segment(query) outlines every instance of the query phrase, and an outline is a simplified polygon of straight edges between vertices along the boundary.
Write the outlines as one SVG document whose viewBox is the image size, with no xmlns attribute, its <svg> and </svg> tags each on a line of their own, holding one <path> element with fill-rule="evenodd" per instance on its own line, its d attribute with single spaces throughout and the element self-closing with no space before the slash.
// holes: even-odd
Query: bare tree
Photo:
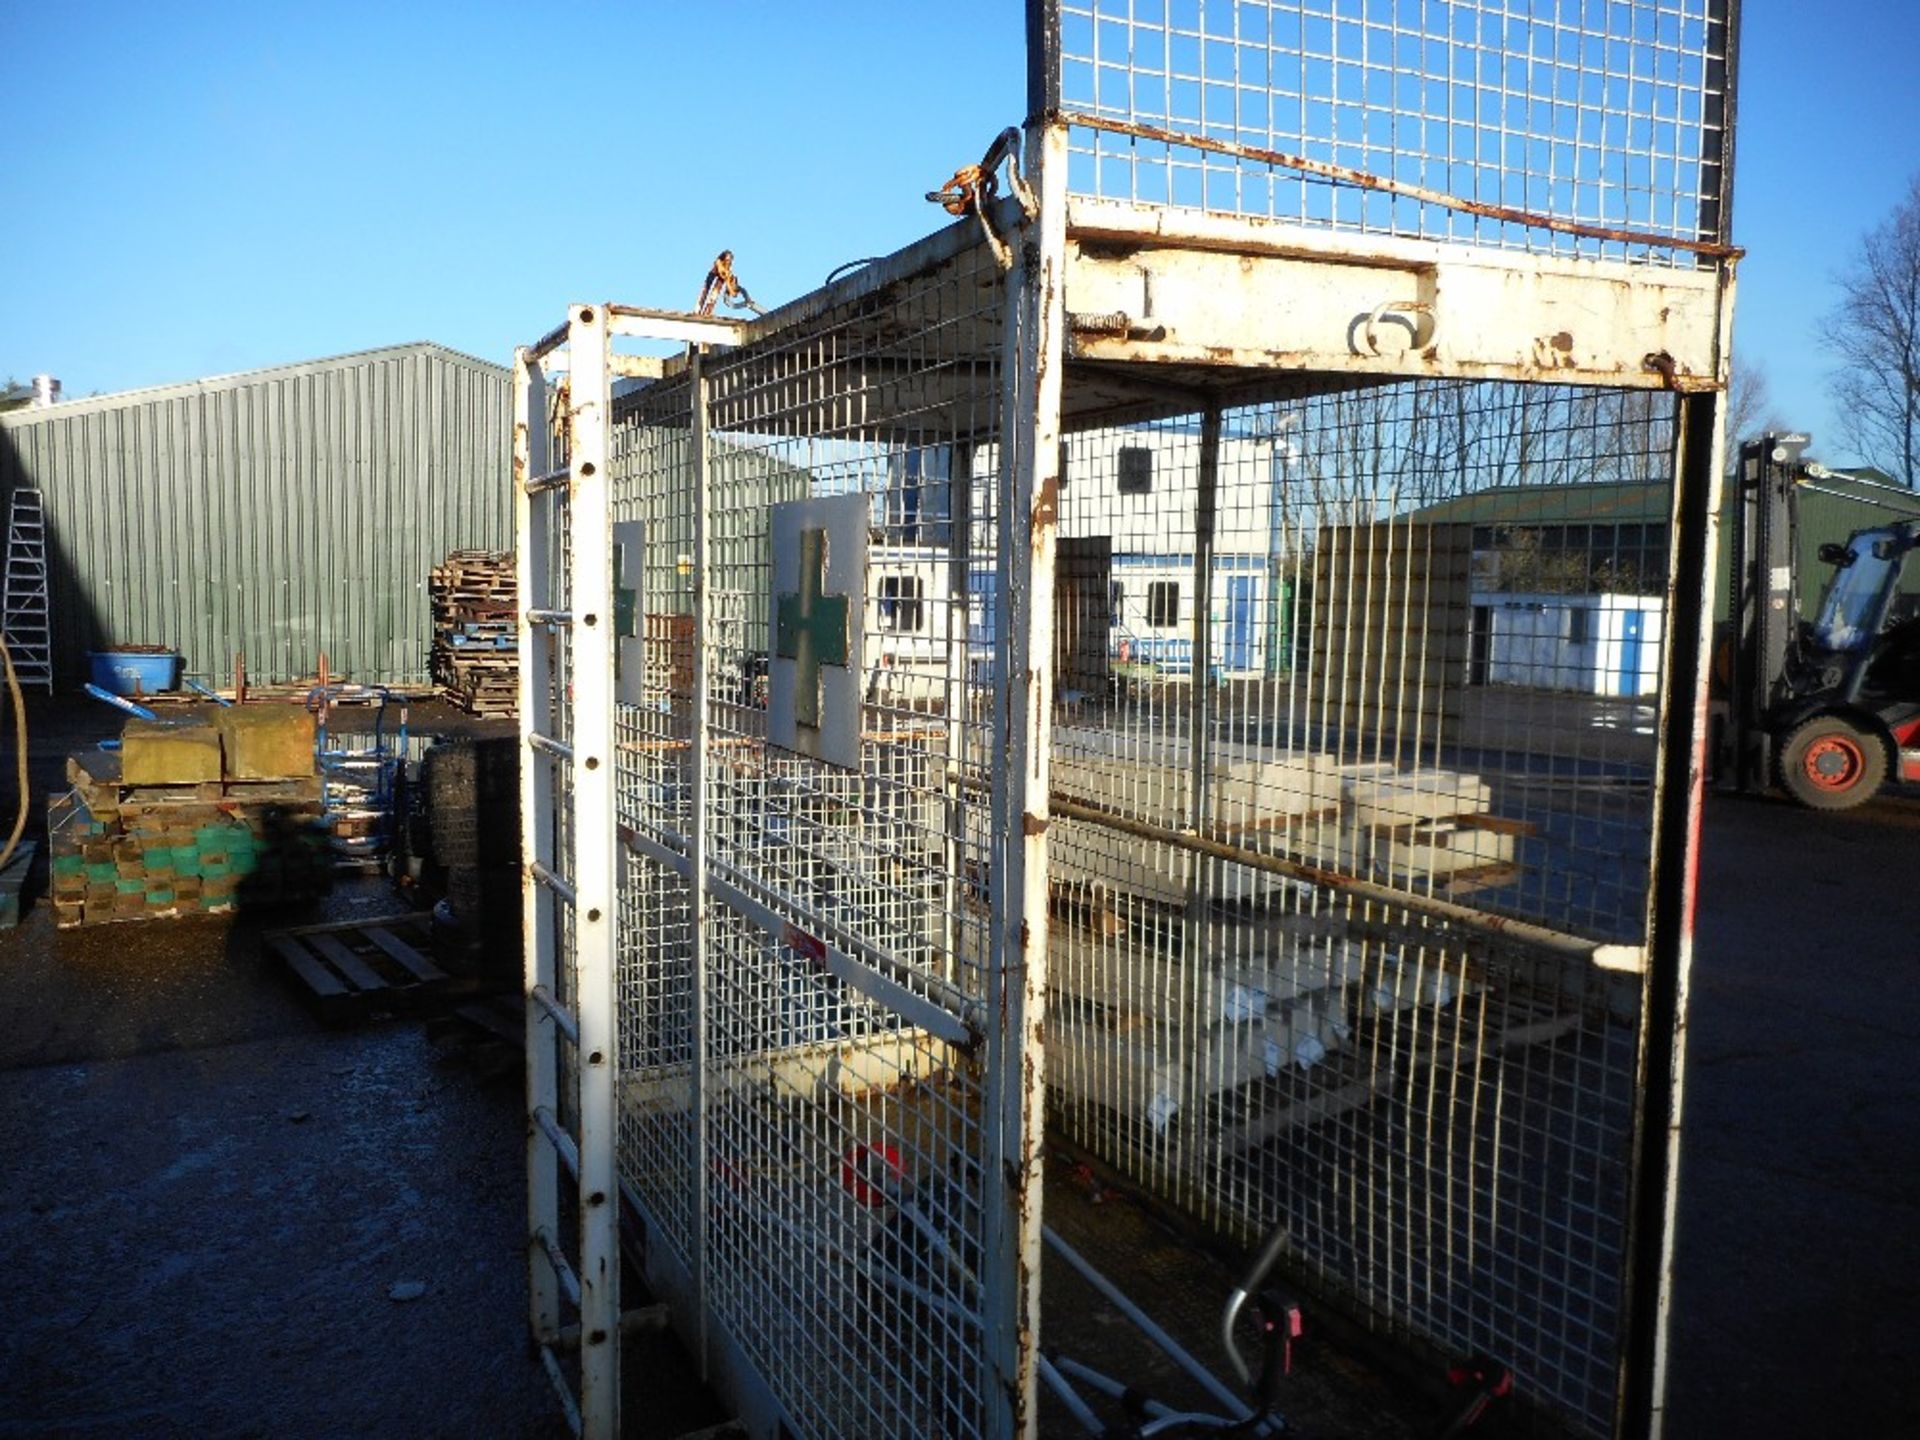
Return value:
<svg viewBox="0 0 1920 1440">
<path fill-rule="evenodd" d="M 1776 432 L 1783 428 L 1775 412 L 1768 373 L 1762 363 L 1748 360 L 1736 354 L 1730 367 L 1730 382 L 1728 387 L 1726 428 L 1730 465 L 1734 462 L 1740 444 L 1770 432 Z"/>
<path fill-rule="evenodd" d="M 1843 299 L 1825 322 L 1825 345 L 1841 360 L 1830 381 L 1844 439 L 1865 459 L 1911 487 L 1920 481 L 1920 175 L 1911 179 L 1906 197 L 1879 226 L 1867 233 L 1846 269 L 1838 277 Z"/>
</svg>

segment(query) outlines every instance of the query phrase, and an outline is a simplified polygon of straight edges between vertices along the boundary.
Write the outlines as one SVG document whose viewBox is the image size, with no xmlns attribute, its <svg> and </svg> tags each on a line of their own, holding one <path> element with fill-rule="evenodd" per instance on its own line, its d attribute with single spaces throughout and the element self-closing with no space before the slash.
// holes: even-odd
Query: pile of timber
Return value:
<svg viewBox="0 0 1920 1440">
<path fill-rule="evenodd" d="M 50 800 L 48 819 L 51 883 L 57 926 L 65 927 L 211 913 L 298 900 L 323 892 L 331 883 L 317 778 L 257 781 L 218 778 L 178 784 L 126 784 L 117 754 L 94 749 L 68 759 L 69 792 Z"/>
<path fill-rule="evenodd" d="M 446 700 L 471 714 L 486 717 L 511 717 L 516 713 L 518 678 L 516 618 L 517 600 L 514 558 L 510 552 L 457 550 L 431 572 L 430 589 L 434 634 L 431 655 L 432 676 Z"/>
</svg>

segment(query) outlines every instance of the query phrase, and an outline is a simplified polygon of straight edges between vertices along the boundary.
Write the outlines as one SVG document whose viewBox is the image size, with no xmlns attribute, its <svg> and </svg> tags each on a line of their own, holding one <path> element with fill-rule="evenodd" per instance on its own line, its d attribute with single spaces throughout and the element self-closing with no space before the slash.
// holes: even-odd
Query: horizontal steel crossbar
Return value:
<svg viewBox="0 0 1920 1440">
<path fill-rule="evenodd" d="M 574 753 L 571 745 L 540 732 L 530 732 L 527 738 L 530 748 L 564 761 L 570 761 Z"/>
<path fill-rule="evenodd" d="M 572 1138 L 558 1122 L 550 1107 L 540 1106 L 533 1111 L 533 1121 L 552 1146 L 570 1175 L 577 1181 L 579 1174 L 579 1156 L 578 1149 Z"/>
<path fill-rule="evenodd" d="M 535 880 L 549 889 L 559 898 L 570 906 L 577 904 L 577 895 L 571 883 L 538 860 L 530 863 L 528 868 Z"/>
<path fill-rule="evenodd" d="M 623 1339 L 664 1329 L 670 1323 L 671 1315 L 670 1307 L 664 1303 L 655 1304 L 622 1312 L 619 1323 L 619 1334 Z M 574 1352 L 580 1348 L 580 1327 L 576 1324 L 569 1324 L 560 1328 L 550 1343 L 557 1351 Z"/>
<path fill-rule="evenodd" d="M 618 305 L 606 306 L 610 332 L 622 336 L 698 344 L 740 345 L 748 337 L 745 323 L 688 312 Z"/>
<path fill-rule="evenodd" d="M 540 1358 L 557 1395 L 566 1422 L 571 1433 L 577 1437 L 582 1434 L 582 1422 L 578 1404 L 558 1358 L 550 1346 L 542 1344 L 540 1348 Z"/>
<path fill-rule="evenodd" d="M 528 362 L 536 362 L 568 342 L 571 330 L 571 320 L 569 319 L 549 331 L 538 339 L 527 351 Z"/>
<path fill-rule="evenodd" d="M 581 1299 L 581 1286 L 578 1276 L 551 1230 L 542 1227 L 533 1235 L 535 1240 L 571 1303 L 577 1308 Z"/>
<path fill-rule="evenodd" d="M 706 891 L 785 942 L 816 946 L 821 967 L 929 1034 L 956 1045 L 970 1046 L 980 1038 L 980 1004 L 927 977 L 915 977 L 911 986 L 851 951 L 866 948 L 826 919 L 759 885 L 752 876 L 709 858 Z M 622 833 L 629 847 L 692 883 L 693 860 L 631 830 Z M 777 906 L 793 911 L 790 916 Z"/>
<path fill-rule="evenodd" d="M 561 1003 L 545 985 L 537 985 L 530 993 L 530 997 L 554 1022 L 558 1030 L 577 1048 L 580 1042 L 578 1022 L 570 1010 Z"/>
</svg>

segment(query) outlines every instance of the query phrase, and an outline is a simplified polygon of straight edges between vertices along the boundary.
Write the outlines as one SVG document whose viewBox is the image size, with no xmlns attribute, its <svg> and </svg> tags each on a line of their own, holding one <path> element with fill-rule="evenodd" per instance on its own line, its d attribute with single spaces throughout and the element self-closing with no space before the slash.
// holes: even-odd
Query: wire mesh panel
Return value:
<svg viewBox="0 0 1920 1440">
<path fill-rule="evenodd" d="M 1599 944 L 1646 939 L 1673 445 L 1672 400 L 1640 394 L 1478 382 L 1400 382 L 1075 435 L 1067 447 L 1060 548 L 1095 556 L 1071 601 L 1083 629 L 1106 635 L 1106 683 L 1061 694 L 1053 736 L 1052 933 L 1048 1076 L 1065 1131 L 1230 1235 L 1252 1241 L 1283 1225 L 1292 1270 L 1384 1332 L 1513 1364 L 1529 1399 L 1585 1432 L 1609 1433 L 1616 1398 L 1641 981 L 1595 964 Z M 1504 940 L 1490 916 L 1537 925 L 1541 945 Z"/>
<path fill-rule="evenodd" d="M 1047 105 L 1073 120 L 1070 186 L 1075 194 L 1381 233 L 1664 262 L 1676 253 L 1659 242 L 1719 242 L 1728 139 L 1729 0 L 1051 0 L 1042 8 L 1057 40 Z M 1551 236 L 1527 215 L 1587 229 Z"/>
<path fill-rule="evenodd" d="M 618 818 L 623 835 L 644 836 L 684 854 L 695 831 L 690 754 L 693 738 L 694 633 L 692 600 L 695 489 L 691 385 L 645 394 L 616 422 L 611 440 L 616 528 L 638 524 L 641 544 L 620 546 L 619 587 L 631 594 L 638 645 L 623 645 L 616 725 Z M 699 1037 L 694 968 L 695 907 L 690 879 L 670 864 L 649 863 L 632 851 L 623 857 L 618 955 L 621 1074 L 647 1074 L 657 1103 L 621 1105 L 618 1119 L 623 1177 L 646 1199 L 654 1226 L 649 1242 L 666 1246 L 690 1269 L 698 1255 L 696 1066 Z"/>
<path fill-rule="evenodd" d="M 990 250 L 969 241 L 886 288 L 860 286 L 739 348 L 692 357 L 616 407 L 616 523 L 640 620 L 620 706 L 619 815 L 629 851 L 622 902 L 622 1166 L 718 1339 L 795 1435 L 842 1437 L 1004 1434 L 1013 1400 L 991 1372 L 988 1333 L 1009 1324 L 1013 1257 L 992 1243 L 1006 1184 L 989 1182 L 998 1091 L 979 1042 L 990 989 L 985 826 L 1004 738 L 995 727 L 995 658 L 980 626 L 1001 581 L 997 474 L 973 463 L 999 433 L 1006 278 Z"/>
<path fill-rule="evenodd" d="M 1705 506 L 1676 468 L 1704 474 L 1728 314 L 1721 244 L 1729 25 L 1723 0 L 1037 0 L 1032 184 L 997 181 L 1022 147 L 1000 136 L 954 227 L 748 325 L 610 307 L 614 334 L 722 342 L 614 371 L 647 378 L 610 402 L 618 850 L 619 1171 L 646 1217 L 646 1262 L 758 1435 L 1000 1437 L 1032 1413 L 1041 1080 L 1062 1131 L 1228 1238 L 1255 1241 L 1280 1226 L 1292 1274 L 1396 1343 L 1509 1363 L 1531 1410 L 1561 1429 L 1610 1434 L 1645 1356 L 1638 1272 L 1661 1066 L 1678 1053 L 1686 926 L 1672 855 L 1691 816 L 1673 757 L 1691 737 L 1665 686 L 1692 683 Z M 1445 252 L 1380 239 L 1366 258 L 1252 220 L 1465 243 Z M 563 649 L 549 691 L 561 711 L 573 692 Z M 1658 263 L 1632 273 L 1565 256 Z"/>
</svg>

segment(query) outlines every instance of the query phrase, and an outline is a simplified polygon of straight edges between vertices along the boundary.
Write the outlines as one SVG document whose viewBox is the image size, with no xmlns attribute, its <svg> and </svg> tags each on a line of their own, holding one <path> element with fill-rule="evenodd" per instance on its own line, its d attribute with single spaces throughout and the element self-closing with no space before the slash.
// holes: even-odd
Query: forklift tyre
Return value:
<svg viewBox="0 0 1920 1440">
<path fill-rule="evenodd" d="M 1879 737 L 1836 715 L 1820 715 L 1805 721 L 1790 732 L 1778 753 L 1779 783 L 1793 798 L 1809 808 L 1828 811 L 1847 810 L 1865 802 L 1879 791 L 1889 771 L 1886 751 Z"/>
</svg>

